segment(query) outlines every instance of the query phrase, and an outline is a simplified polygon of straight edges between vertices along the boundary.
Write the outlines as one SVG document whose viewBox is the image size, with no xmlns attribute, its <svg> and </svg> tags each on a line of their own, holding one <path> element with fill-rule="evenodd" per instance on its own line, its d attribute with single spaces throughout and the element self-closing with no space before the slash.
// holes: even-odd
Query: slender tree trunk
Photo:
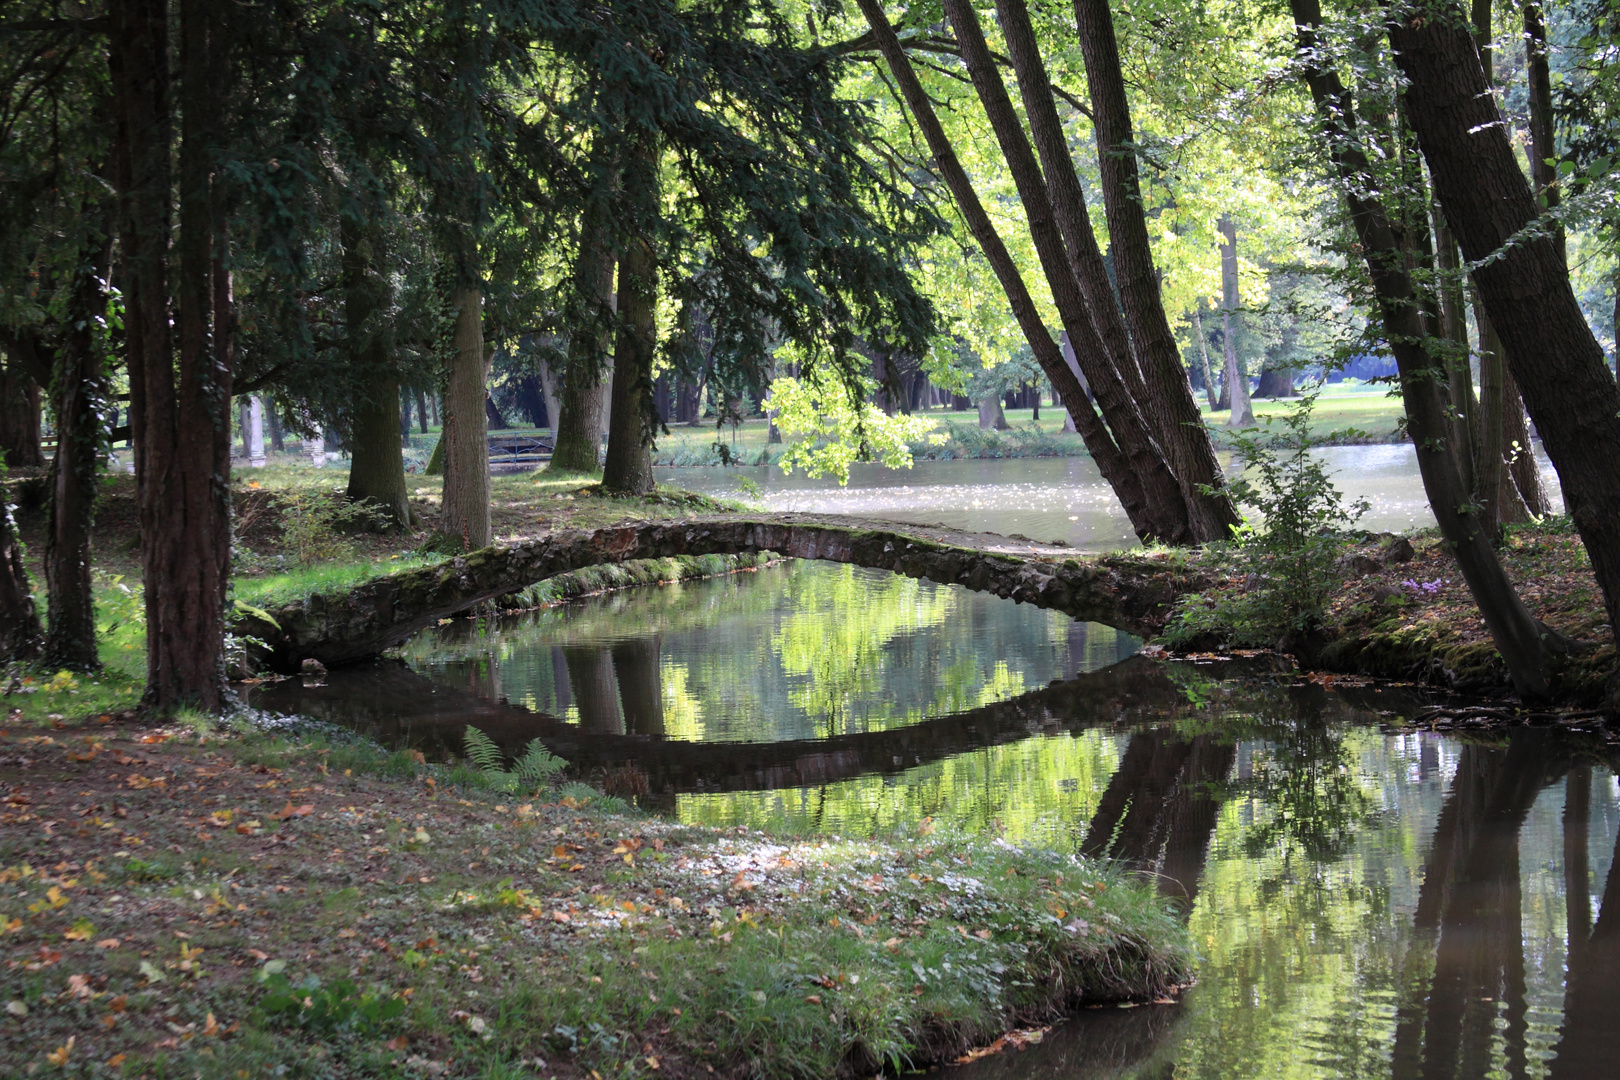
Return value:
<svg viewBox="0 0 1620 1080">
<path fill-rule="evenodd" d="M 652 369 L 657 343 L 657 256 L 647 235 L 624 235 L 619 265 L 618 320 L 611 392 L 610 426 L 603 473 L 603 490 L 614 493 L 643 495 L 655 489 L 650 452 L 657 428 Z M 650 221 L 659 206 L 658 149 L 653 139 L 643 139 L 625 156 L 624 195 L 627 205 L 635 209 L 640 220 Z"/>
<path fill-rule="evenodd" d="M 458 540 L 464 551 L 486 547 L 491 541 L 490 494 L 485 406 L 487 362 L 482 333 L 482 290 L 477 282 L 459 285 L 454 300 L 458 314 L 454 335 L 454 356 L 444 395 L 445 423 L 441 440 L 444 447 L 444 480 L 440 532 L 453 546 Z"/>
<path fill-rule="evenodd" d="M 1212 413 L 1219 409 L 1216 391 L 1207 349 L 1207 342 L 1202 323 L 1200 310 L 1202 302 L 1200 298 L 1194 308 L 1192 317 L 1205 386 L 1206 398 Z"/>
<path fill-rule="evenodd" d="M 1571 969 L 1579 962 L 1579 955 L 1586 945 L 1591 930 L 1589 857 L 1590 809 L 1592 786 L 1592 768 L 1588 763 L 1572 767 L 1565 779 L 1565 802 L 1562 819 L 1562 830 L 1566 909 L 1567 952 Z"/>
<path fill-rule="evenodd" d="M 0 661 L 28 660 L 38 655 L 42 646 L 43 635 L 8 499 L 0 498 Z"/>
<path fill-rule="evenodd" d="M 1482 310 L 1476 309 L 1476 320 L 1480 330 L 1480 400 L 1481 432 L 1475 489 L 1480 507 L 1479 518 L 1481 526 L 1493 537 L 1500 537 L 1502 525 L 1523 523 L 1530 517 L 1507 465 L 1512 449 L 1504 436 L 1508 428 L 1507 371 L 1499 338 Z"/>
<path fill-rule="evenodd" d="M 878 45 L 958 207 L 1007 296 L 1011 309 L 1043 372 L 1050 379 L 1105 480 L 1113 487 L 1140 538 L 1182 543 L 1190 537 L 1186 527 L 1166 529 L 1144 494 L 1142 482 L 1093 408 L 1075 373 L 1071 371 L 1045 326 L 1014 261 L 982 205 L 900 43 L 878 0 L 857 0 Z"/>
<path fill-rule="evenodd" d="M 1441 333 L 1449 345 L 1445 358 L 1448 377 L 1449 406 L 1452 416 L 1453 442 L 1457 449 L 1458 466 L 1465 486 L 1475 488 L 1482 433 L 1480 407 L 1475 397 L 1469 355 L 1464 276 L 1455 239 L 1445 224 L 1443 214 L 1436 204 L 1432 209 L 1439 279 L 1438 292 L 1441 316 Z"/>
<path fill-rule="evenodd" d="M 346 221 L 342 224 L 345 319 L 350 365 L 358 383 L 351 389 L 353 404 L 350 445 L 351 461 L 346 497 L 351 501 L 370 503 L 394 529 L 409 528 L 411 521 L 402 450 L 401 425 L 398 409 L 401 397 L 391 329 L 383 315 L 390 303 L 391 286 L 377 234 L 368 235 L 358 222 Z M 408 436 L 408 414 L 403 427 Z"/>
<path fill-rule="evenodd" d="M 1552 511 L 1535 455 L 1522 396 L 1511 370 L 1504 370 L 1504 387 L 1503 442 L 1508 458 L 1509 474 L 1516 492 L 1523 504 L 1528 515 L 1542 518 Z"/>
<path fill-rule="evenodd" d="M 1222 318 L 1224 357 L 1224 385 L 1230 388 L 1230 413 L 1227 426 L 1234 428 L 1251 427 L 1255 425 L 1247 376 L 1237 355 L 1233 329 L 1233 317 L 1240 305 L 1235 226 L 1229 216 L 1222 215 L 1217 225 L 1221 236 L 1220 252 L 1223 293 Z"/>
<path fill-rule="evenodd" d="M 603 396 L 603 372 L 611 338 L 614 261 L 611 237 L 599 214 L 588 212 L 581 230 L 575 277 L 577 316 L 571 331 L 559 403 L 560 415 L 555 427 L 554 450 L 550 466 L 551 470 L 593 474 L 599 469 L 600 425 Z"/>
<path fill-rule="evenodd" d="M 1527 141 L 1526 151 L 1536 194 L 1548 211 L 1556 210 L 1560 202 L 1556 161 L 1558 155 L 1554 135 L 1554 121 L 1548 48 L 1542 3 L 1538 0 L 1523 0 L 1522 13 L 1526 48 L 1526 69 L 1531 138 Z M 1565 237 L 1562 222 L 1553 222 L 1552 229 L 1560 260 L 1565 259 Z"/>
<path fill-rule="evenodd" d="M 1099 169 L 1120 302 L 1152 404 L 1149 415 L 1158 422 L 1161 442 L 1182 485 L 1195 537 L 1200 541 L 1224 539 L 1243 520 L 1224 492 L 1225 480 L 1192 393 L 1165 311 L 1147 230 L 1128 101 L 1108 0 L 1074 0 L 1074 9 L 1085 64 L 1099 154 Z"/>
<path fill-rule="evenodd" d="M 538 377 L 547 414 L 549 428 L 554 434 L 558 429 L 561 407 L 559 397 L 560 389 L 556 375 L 548 363 L 542 362 L 538 366 Z"/>
<path fill-rule="evenodd" d="M 427 396 L 422 389 L 417 388 L 414 392 L 419 433 L 426 435 L 429 431 L 428 408 Z"/>
<path fill-rule="evenodd" d="M 1470 511 L 1473 493 L 1464 487 L 1448 438 L 1450 426 L 1426 341 L 1432 336 L 1422 317 L 1425 309 L 1405 268 L 1405 257 L 1381 204 L 1363 193 L 1378 190 L 1359 140 L 1352 99 L 1334 72 L 1316 66 L 1321 15 L 1318 0 L 1291 0 L 1303 75 L 1333 147 L 1333 158 L 1380 307 L 1386 335 L 1397 362 L 1410 433 L 1416 446 L 1420 473 L 1435 516 L 1520 695 L 1531 700 L 1547 696 L 1549 649 L 1564 644 L 1531 616 L 1504 573 L 1488 534 Z"/>
<path fill-rule="evenodd" d="M 12 469 L 41 467 L 44 463 L 40 442 L 41 410 L 40 386 L 13 353 L 24 347 L 20 336 L 4 342 L 7 354 L 5 364 L 0 370 L 0 463 Z"/>
<path fill-rule="evenodd" d="M 1506 358 L 1561 481 L 1567 509 L 1583 539 L 1604 599 L 1611 627 L 1620 627 L 1620 469 L 1620 393 L 1576 300 L 1556 244 L 1549 238 L 1532 238 L 1503 250 L 1508 241 L 1536 217 L 1535 199 L 1518 166 L 1462 11 L 1448 4 L 1429 18 L 1389 26 L 1397 62 L 1408 81 L 1411 118 L 1449 223 L 1467 260 L 1478 262 L 1500 251 L 1501 255 L 1474 270 L 1481 300 L 1505 348 Z M 1611 707 L 1620 707 L 1619 691 L 1611 699 Z"/>
<path fill-rule="evenodd" d="M 51 468 L 51 511 L 45 546 L 45 568 L 49 615 L 43 660 L 51 668 L 84 671 L 99 670 L 91 568 L 91 535 L 103 447 L 100 412 L 107 399 L 106 363 L 94 340 L 93 324 L 105 306 L 104 278 L 110 253 L 97 225 L 88 239 L 73 272 L 65 333 L 52 386 L 53 408 L 57 423 L 58 446 Z M 93 222 L 102 216 L 87 207 L 83 217 Z"/>
</svg>

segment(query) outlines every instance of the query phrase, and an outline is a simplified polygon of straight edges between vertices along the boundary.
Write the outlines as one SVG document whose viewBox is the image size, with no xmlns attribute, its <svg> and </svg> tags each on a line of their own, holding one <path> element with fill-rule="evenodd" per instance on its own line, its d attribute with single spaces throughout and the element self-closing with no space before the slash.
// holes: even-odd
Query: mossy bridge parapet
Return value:
<svg viewBox="0 0 1620 1080">
<path fill-rule="evenodd" d="M 1206 583 L 1175 554 L 1140 553 L 1118 556 L 1077 557 L 1067 549 L 1006 537 L 835 517 L 784 514 L 716 517 L 621 525 L 586 531 L 560 531 L 535 539 L 494 545 L 442 563 L 373 579 L 345 592 L 316 595 L 269 610 L 273 624 L 252 613 L 237 619 L 232 632 L 264 643 L 255 650 L 260 664 L 288 674 L 310 657 L 332 667 L 374 657 L 439 621 L 483 602 L 507 596 L 550 577 L 596 565 L 681 556 L 775 552 L 791 557 L 847 563 L 967 587 L 1146 636 L 1158 633 L 1178 597 Z"/>
</svg>

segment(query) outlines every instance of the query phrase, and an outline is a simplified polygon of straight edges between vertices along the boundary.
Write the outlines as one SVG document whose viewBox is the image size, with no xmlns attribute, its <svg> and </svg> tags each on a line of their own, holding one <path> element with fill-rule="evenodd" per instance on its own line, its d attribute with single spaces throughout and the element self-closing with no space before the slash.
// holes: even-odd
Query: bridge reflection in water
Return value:
<svg viewBox="0 0 1620 1080">
<path fill-rule="evenodd" d="M 1055 1028 L 1040 1045 L 952 1071 L 958 1078 L 1360 1076 L 1410 1080 L 1488 1076 L 1574 1078 L 1614 1076 L 1620 1057 L 1620 877 L 1613 873 L 1620 822 L 1614 751 L 1596 736 L 1538 728 L 1478 741 L 1402 730 L 1394 721 L 1420 704 L 1409 691 L 1222 677 L 1222 665 L 1163 664 L 1078 641 L 1041 656 L 993 634 L 979 645 L 1056 681 L 1029 690 L 1005 678 L 951 698 L 972 707 L 932 713 L 915 687 L 870 680 L 879 656 L 818 675 L 842 688 L 910 705 L 810 715 L 748 742 L 746 725 L 706 715 L 707 730 L 694 729 L 685 694 L 695 671 L 669 661 L 684 635 L 698 635 L 727 661 L 704 677 L 733 690 L 765 661 L 697 618 L 603 607 L 597 614 L 619 633 L 559 632 L 522 657 L 503 650 L 491 628 L 458 623 L 434 645 L 442 662 L 390 663 L 333 672 L 324 688 L 287 682 L 255 691 L 253 704 L 333 720 L 433 756 L 456 751 L 469 723 L 512 751 L 537 735 L 584 775 L 610 776 L 650 806 L 689 820 L 862 832 L 914 825 L 925 816 L 1119 860 L 1152 880 L 1190 926 L 1200 954 L 1199 980 L 1178 1005 L 1086 1011 Z M 881 641 L 886 662 L 924 666 L 950 649 L 915 628 Z M 507 693 L 544 684 L 553 715 L 504 702 Z M 778 619 L 770 631 L 784 654 L 794 648 Z"/>
</svg>

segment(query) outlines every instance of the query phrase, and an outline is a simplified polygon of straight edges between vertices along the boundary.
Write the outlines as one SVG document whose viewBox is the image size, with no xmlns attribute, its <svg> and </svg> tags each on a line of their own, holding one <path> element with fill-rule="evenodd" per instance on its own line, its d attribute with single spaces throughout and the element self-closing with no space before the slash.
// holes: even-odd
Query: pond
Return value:
<svg viewBox="0 0 1620 1080">
<path fill-rule="evenodd" d="M 1299 681 L 1245 661 L 1165 664 L 1139 656 L 1133 638 L 993 597 L 835 564 L 799 562 L 707 581 L 621 591 L 517 617 L 458 620 L 409 643 L 404 661 L 333 672 L 321 688 L 291 680 L 256 692 L 253 705 L 333 719 L 436 757 L 457 748 L 468 723 L 514 751 L 536 735 L 596 782 L 682 821 L 861 836 L 933 824 L 1120 860 L 1149 878 L 1189 926 L 1198 949 L 1197 982 L 1177 1004 L 1085 1010 L 1024 1052 L 1002 1054 L 949 1073 L 958 1080 L 1118 1077 L 1580 1077 L 1605 1075 L 1620 1056 L 1620 878 L 1609 880 L 1620 820 L 1615 751 L 1595 732 L 1537 729 L 1477 738 L 1413 730 L 1399 722 L 1425 705 L 1413 689 Z"/>
<path fill-rule="evenodd" d="M 785 476 L 778 467 L 659 469 L 658 481 L 691 490 L 757 502 L 769 510 L 846 514 L 960 529 L 1022 535 L 1042 542 L 1064 541 L 1083 551 L 1117 550 L 1137 542 L 1122 508 L 1089 457 L 920 461 L 909 471 L 868 464 L 853 466 L 847 487 L 830 478 L 809 478 L 800 473 Z M 1366 498 L 1371 508 L 1358 527 L 1376 531 L 1403 531 L 1435 524 L 1418 475 L 1415 450 L 1409 443 L 1327 447 L 1314 452 L 1325 461 L 1347 499 Z M 1556 475 L 1537 447 L 1545 485 L 1556 506 L 1562 507 Z M 744 490 L 743 480 L 759 486 L 757 498 Z M 1230 455 L 1222 455 L 1224 466 L 1231 468 Z"/>
</svg>

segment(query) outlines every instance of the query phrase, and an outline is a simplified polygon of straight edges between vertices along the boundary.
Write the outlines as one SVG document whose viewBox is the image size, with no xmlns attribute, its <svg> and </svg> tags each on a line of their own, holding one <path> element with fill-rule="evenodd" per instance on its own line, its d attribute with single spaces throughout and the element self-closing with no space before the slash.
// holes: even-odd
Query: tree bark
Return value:
<svg viewBox="0 0 1620 1080">
<path fill-rule="evenodd" d="M 587 211 L 581 229 L 575 276 L 577 314 L 570 332 L 567 361 L 563 376 L 550 470 L 593 474 L 599 469 L 600 420 L 603 398 L 603 375 L 613 321 L 612 300 L 615 261 L 608 229 L 599 212 Z"/>
<path fill-rule="evenodd" d="M 1476 320 L 1480 330 L 1480 404 L 1481 430 L 1474 488 L 1479 506 L 1480 525 L 1493 537 L 1500 537 L 1503 524 L 1523 524 L 1529 516 L 1508 466 L 1511 448 L 1505 436 L 1508 427 L 1507 370 L 1499 338 L 1484 312 L 1477 311 Z"/>
<path fill-rule="evenodd" d="M 1151 400 L 1150 416 L 1156 419 L 1173 468 L 1182 483 L 1195 535 L 1199 541 L 1223 539 L 1243 520 L 1224 492 L 1225 481 L 1197 407 L 1164 308 L 1145 220 L 1128 102 L 1108 0 L 1073 0 L 1086 71 L 1099 153 L 1099 167 L 1119 297 Z"/>
<path fill-rule="evenodd" d="M 1480 406 L 1475 397 L 1469 353 L 1464 276 L 1455 239 L 1445 224 L 1443 213 L 1437 205 L 1432 210 L 1439 281 L 1437 289 L 1441 316 L 1441 334 L 1449 344 L 1445 358 L 1448 377 L 1448 398 L 1452 416 L 1453 440 L 1463 483 L 1470 488 L 1475 488 L 1480 441 L 1482 435 Z"/>
<path fill-rule="evenodd" d="M 992 392 L 987 394 L 979 400 L 977 405 L 978 419 L 978 427 L 982 430 L 1002 431 L 1010 428 L 1003 411 L 1000 396 Z"/>
<path fill-rule="evenodd" d="M 1550 81 L 1549 53 L 1541 0 L 1523 0 L 1522 11 L 1526 50 L 1526 70 L 1531 136 L 1527 143 L 1526 150 L 1536 194 L 1548 212 L 1556 210 L 1560 202 L 1556 162 L 1557 152 L 1554 134 L 1553 102 Z M 1551 228 L 1560 259 L 1566 260 L 1564 227 L 1561 222 L 1554 221 Z"/>
<path fill-rule="evenodd" d="M 1178 544 L 1195 540 L 1181 497 L 1180 485 L 1109 362 L 1085 307 L 1054 221 L 1049 200 L 1032 153 L 1017 121 L 969 4 L 954 0 L 947 6 L 973 80 L 1013 172 L 1043 268 L 1074 351 L 1106 415 L 1120 418 L 1110 431 L 1097 416 L 1038 315 L 1015 265 L 985 214 L 896 38 L 892 58 L 879 32 L 880 44 L 916 118 L 929 136 L 930 146 L 958 204 L 1003 286 L 1039 365 L 1059 390 L 1102 474 L 1114 487 L 1139 534 Z M 877 27 L 867 0 L 862 1 L 869 23 Z M 922 121 L 924 107 L 931 124 Z"/>
<path fill-rule="evenodd" d="M 390 278 L 382 263 L 379 235 L 367 235 L 358 222 L 345 221 L 342 225 L 345 319 L 350 366 L 358 384 L 353 386 L 350 443 L 351 463 L 346 495 L 350 501 L 370 503 L 394 530 L 408 528 L 411 522 L 403 459 L 399 403 L 401 398 L 391 330 L 382 314 L 390 304 Z M 402 426 L 408 438 L 408 414 Z"/>
<path fill-rule="evenodd" d="M 73 272 L 65 330 L 51 389 L 59 443 L 50 471 L 51 501 L 44 562 L 49 614 L 43 659 L 51 668 L 91 672 L 99 669 L 91 567 L 91 538 L 103 445 L 101 409 L 106 405 L 107 377 L 105 358 L 98 349 L 92 327 L 105 307 L 104 279 L 110 254 L 99 223 L 93 224 Z M 87 206 L 83 218 L 94 223 L 102 216 Z"/>
<path fill-rule="evenodd" d="M 445 424 L 441 440 L 444 446 L 444 478 L 440 532 L 453 545 L 459 541 L 463 550 L 473 550 L 489 545 L 491 532 L 487 423 L 484 407 L 487 364 L 482 332 L 482 289 L 477 282 L 460 284 L 453 298 L 458 314 L 454 335 L 454 356 L 444 394 Z"/>
<path fill-rule="evenodd" d="M 658 427 L 653 397 L 652 367 L 656 350 L 657 258 L 650 239 L 644 234 L 624 236 L 619 264 L 618 313 L 609 432 L 602 482 L 604 491 L 632 495 L 650 494 L 655 488 L 650 450 Z M 648 221 L 658 210 L 658 162 L 656 145 L 649 139 L 626 155 L 625 198 L 637 211 L 637 220 Z"/>
<path fill-rule="evenodd" d="M 1363 193 L 1379 190 L 1358 136 L 1352 98 L 1333 71 L 1318 67 L 1319 0 L 1291 0 L 1302 74 L 1332 145 L 1332 156 L 1382 314 L 1385 332 L 1399 370 L 1409 430 L 1416 445 L 1420 474 L 1443 537 L 1447 540 L 1518 692 L 1529 700 L 1547 696 L 1550 648 L 1563 644 L 1531 616 L 1502 569 L 1487 533 L 1471 510 L 1472 494 L 1463 484 L 1449 440 L 1449 423 L 1426 342 L 1432 336 L 1423 319 L 1424 308 L 1406 269 L 1405 257 L 1381 204 Z"/>
<path fill-rule="evenodd" d="M 419 433 L 426 435 L 429 431 L 428 409 L 427 396 L 421 388 L 417 388 L 414 392 L 418 422 Z"/>
<path fill-rule="evenodd" d="M 1223 289 L 1222 314 L 1224 365 L 1223 384 L 1230 388 L 1230 414 L 1226 426 L 1233 428 L 1253 427 L 1255 423 L 1247 377 L 1237 356 L 1232 323 L 1233 316 L 1240 305 L 1235 226 L 1228 215 L 1222 215 L 1217 225 L 1222 238 L 1220 249 L 1222 284 Z"/>
<path fill-rule="evenodd" d="M 43 635 L 8 499 L 0 497 L 0 661 L 28 660 L 38 655 L 42 645 Z"/>
<path fill-rule="evenodd" d="M 1205 388 L 1206 398 L 1212 413 L 1219 409 L 1217 395 L 1207 350 L 1207 343 L 1201 319 L 1201 311 L 1202 297 L 1194 307 L 1192 316 L 1195 335 L 1197 342 Z"/>
<path fill-rule="evenodd" d="M 4 342 L 7 356 L 0 372 L 0 463 L 11 469 L 42 467 L 44 462 L 40 444 L 41 402 L 40 387 L 15 352 L 26 347 L 19 335 Z"/>
<path fill-rule="evenodd" d="M 1410 114 L 1447 218 L 1465 257 L 1474 263 L 1502 253 L 1473 271 L 1482 302 L 1502 340 L 1506 358 L 1561 481 L 1567 509 L 1583 539 L 1604 598 L 1611 627 L 1620 627 L 1620 470 L 1620 393 L 1571 289 L 1562 258 L 1551 237 L 1530 238 L 1506 247 L 1510 239 L 1538 216 L 1533 196 L 1519 168 L 1461 9 L 1447 3 L 1434 17 L 1414 23 L 1392 23 L 1389 31 L 1397 62 L 1410 84 Z"/>
</svg>

